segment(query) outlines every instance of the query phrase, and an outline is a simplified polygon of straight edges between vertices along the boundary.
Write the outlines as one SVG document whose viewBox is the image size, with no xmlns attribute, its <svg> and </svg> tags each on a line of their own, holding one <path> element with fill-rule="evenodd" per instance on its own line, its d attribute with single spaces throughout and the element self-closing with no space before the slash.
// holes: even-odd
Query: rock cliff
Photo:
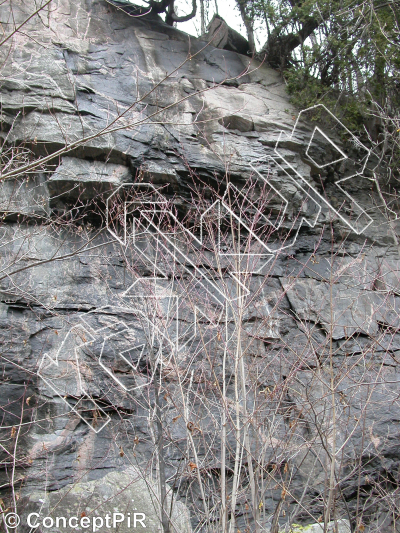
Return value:
<svg viewBox="0 0 400 533">
<path fill-rule="evenodd" d="M 103 0 L 53 0 L 1 46 L 1 80 L 2 162 L 0 248 L 1 260 L 0 291 L 2 467 L 0 477 L 2 511 L 19 511 L 22 531 L 28 531 L 27 514 L 38 513 L 35 520 L 51 517 L 40 530 L 64 531 L 52 521 L 57 516 L 91 517 L 111 512 L 147 514 L 147 530 L 156 533 L 162 520 L 160 484 L 166 488 L 172 531 L 222 531 L 221 520 L 232 520 L 234 506 L 237 530 L 266 531 L 290 523 L 312 523 L 337 517 L 370 531 L 398 531 L 399 436 L 400 274 L 395 222 L 363 161 L 362 142 L 350 144 L 351 135 L 322 109 L 318 131 L 308 115 L 299 121 L 278 73 L 237 53 L 219 49 L 166 25 L 157 16 L 135 16 Z M 218 261 L 199 236 L 199 216 L 217 202 L 209 228 L 223 215 L 225 223 L 259 219 L 246 235 L 252 234 L 257 245 L 248 255 L 261 260 L 251 277 L 240 272 L 250 292 L 238 333 L 234 303 L 229 311 L 218 298 L 212 267 L 230 288 L 229 237 Z M 155 326 L 146 312 L 134 313 L 125 293 L 139 276 L 151 278 L 156 268 L 171 281 L 174 297 L 183 293 L 185 302 L 173 322 L 181 337 L 192 339 L 175 359 L 161 360 L 148 347 L 156 327 L 161 352 L 169 342 L 161 326 Z M 147 211 L 166 202 L 175 229 L 185 222 L 200 242 L 178 257 L 178 276 L 166 248 L 181 249 L 169 239 L 160 262 Z M 29 0 L 16 0 L 0 7 L 5 34 L 24 22 L 38 8 Z M 129 248 L 117 206 L 126 200 L 132 216 L 143 211 L 142 241 Z M 137 302 L 147 299 L 146 286 L 135 285 Z M 130 203 L 128 194 L 133 183 L 143 196 Z M 198 304 L 198 319 L 188 303 L 193 294 Z M 210 333 L 189 330 L 198 320 Z M 265 227 L 270 228 L 270 244 L 265 248 Z M 336 503 L 330 515 L 323 514 L 334 499 Z M 113 528 L 128 531 L 129 525 L 116 523 Z M 232 340 L 242 356 L 227 348 Z"/>
</svg>

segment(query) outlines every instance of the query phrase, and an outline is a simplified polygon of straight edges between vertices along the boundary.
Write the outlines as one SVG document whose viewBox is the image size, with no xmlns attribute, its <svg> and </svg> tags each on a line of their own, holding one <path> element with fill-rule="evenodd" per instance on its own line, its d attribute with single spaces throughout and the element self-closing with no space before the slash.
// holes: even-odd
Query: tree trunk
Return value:
<svg viewBox="0 0 400 533">
<path fill-rule="evenodd" d="M 174 16 L 173 18 L 174 12 L 174 0 L 172 0 L 169 4 L 167 10 L 166 9 L 166 14 L 165 21 L 168 25 L 173 26 L 174 22 Z"/>
<path fill-rule="evenodd" d="M 246 7 L 245 0 L 236 0 L 240 11 L 241 17 L 244 23 L 248 37 L 249 47 L 251 54 L 254 55 L 256 50 L 255 47 L 255 41 L 253 23 L 252 21 L 246 12 Z"/>
<path fill-rule="evenodd" d="M 301 30 L 297 33 L 282 35 L 284 27 L 280 26 L 276 27 L 271 33 L 267 41 L 263 46 L 259 54 L 258 55 L 260 59 L 265 59 L 270 66 L 274 68 L 278 68 L 282 70 L 286 68 L 290 65 L 290 58 L 292 51 L 308 38 L 319 25 L 318 21 L 310 17 L 304 23 Z"/>
<path fill-rule="evenodd" d="M 201 35 L 204 35 L 206 31 L 205 17 L 205 13 L 204 0 L 200 0 L 200 6 L 201 24 Z"/>
<path fill-rule="evenodd" d="M 165 474 L 164 445 L 161 403 L 160 396 L 161 380 L 160 371 L 158 370 L 155 377 L 155 394 L 156 416 L 157 438 L 157 450 L 159 474 L 161 507 L 162 517 L 161 516 L 162 521 L 163 533 L 170 533 L 170 527 L 167 506 L 166 475 Z"/>
</svg>

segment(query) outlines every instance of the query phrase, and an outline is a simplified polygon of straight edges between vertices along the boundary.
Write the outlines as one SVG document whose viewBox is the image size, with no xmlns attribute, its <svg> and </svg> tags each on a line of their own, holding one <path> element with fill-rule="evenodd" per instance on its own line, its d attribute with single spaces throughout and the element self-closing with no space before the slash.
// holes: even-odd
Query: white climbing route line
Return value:
<svg viewBox="0 0 400 533">
<path fill-rule="evenodd" d="M 56 354 L 54 360 L 49 354 L 45 353 L 40 363 L 37 374 L 56 395 L 61 399 L 64 404 L 93 430 L 97 433 L 101 431 L 111 420 L 109 416 L 91 397 L 87 391 L 81 374 L 84 369 L 78 350 L 79 346 L 87 342 L 93 342 L 95 339 L 82 324 L 78 324 L 69 330 Z M 85 415 L 83 411 L 93 411 L 96 423 L 90 421 Z M 76 403 L 72 403 L 75 399 Z"/>
<path fill-rule="evenodd" d="M 235 266 L 229 273 L 244 295 L 251 294 L 244 281 L 252 274 L 259 274 L 277 253 L 294 245 L 301 229 L 305 225 L 314 228 L 323 212 L 337 217 L 356 234 L 361 234 L 372 222 L 372 218 L 361 208 L 344 188 L 346 181 L 356 177 L 372 180 L 363 176 L 371 152 L 324 106 L 320 104 L 301 111 L 290 134 L 281 131 L 274 150 L 275 157 L 267 156 L 249 163 L 260 185 L 268 188 L 281 207 L 274 220 L 246 194 L 245 187 L 241 190 L 230 182 L 222 198 L 212 203 L 201 215 L 199 237 L 184 227 L 171 210 L 167 199 L 151 184 L 123 184 L 108 197 L 106 206 L 107 228 L 112 237 L 126 250 L 131 248 L 152 270 L 152 276 L 135 280 L 122 295 L 123 305 L 114 308 L 106 324 L 96 329 L 91 324 L 91 319 L 111 310 L 106 307 L 80 315 L 80 322 L 69 330 L 53 359 L 47 352 L 40 361 L 38 375 L 59 398 L 97 434 L 110 422 L 110 417 L 101 406 L 92 383 L 94 370 L 93 361 L 110 377 L 121 391 L 130 393 L 152 382 L 157 367 L 167 366 L 172 357 L 188 348 L 199 334 L 198 323 L 216 333 L 222 316 L 227 316 L 227 306 L 235 302 L 237 297 L 228 295 L 226 283 L 210 260 L 207 270 L 198 265 L 182 242 L 190 242 L 193 249 L 202 250 L 209 245 L 209 224 L 216 226 L 215 249 L 211 251 L 220 259 L 231 258 Z M 345 199 L 337 210 L 298 170 L 290 161 L 285 151 L 285 143 L 296 143 L 301 115 L 315 109 L 328 113 L 363 155 L 359 161 L 355 161 L 349 174 L 334 183 Z M 314 167 L 321 170 L 345 161 L 349 162 L 351 158 L 316 125 L 309 139 L 305 155 Z M 285 175 L 301 198 L 301 208 L 294 222 L 287 220 L 291 199 L 274 185 L 272 167 Z M 177 278 L 182 276 L 189 280 L 189 284 L 212 302 L 215 310 L 213 316 L 204 312 L 196 302 L 191 302 L 191 312 L 184 306 L 187 295 L 183 294 Z M 237 248 L 222 245 L 224 240 L 222 229 L 224 220 L 233 221 L 241 234 L 245 234 L 252 247 L 243 252 L 238 244 Z M 336 155 L 332 161 L 320 165 L 312 152 L 318 144 L 317 135 L 327 141 Z M 276 244 L 260 235 L 249 221 L 249 213 L 257 222 L 258 227 L 269 227 L 273 233 L 282 230 L 284 235 Z M 120 312 L 136 318 L 135 326 L 115 318 Z M 124 379 L 115 370 L 115 361 L 125 367 Z M 140 365 L 147 366 L 147 380 L 140 371 Z M 183 308 L 186 320 L 179 320 Z M 149 368 L 149 353 L 152 360 Z"/>
<path fill-rule="evenodd" d="M 319 215 L 324 208 L 337 217 L 352 231 L 358 235 L 362 234 L 369 226 L 374 221 L 345 189 L 344 184 L 354 178 L 362 178 L 370 185 L 376 179 L 364 177 L 364 173 L 372 151 L 364 146 L 351 131 L 346 128 L 341 121 L 321 103 L 301 111 L 297 118 L 292 131 L 289 135 L 281 131 L 274 150 L 277 160 L 281 159 L 291 170 L 299 181 L 316 203 L 320 205 Z M 309 160 L 316 168 L 321 170 L 343 161 L 351 163 L 352 168 L 344 178 L 335 181 L 336 188 L 345 196 L 344 201 L 339 209 L 335 209 L 332 204 L 309 183 L 306 179 L 288 160 L 282 147 L 284 143 L 294 141 L 302 115 L 313 110 L 324 111 L 349 140 L 362 154 L 357 161 L 351 158 L 327 135 L 316 125 L 309 140 L 305 154 Z M 325 139 L 340 156 L 333 160 L 320 164 L 310 154 L 311 147 L 316 144 L 316 136 L 317 132 Z M 345 214 L 346 210 L 357 214 L 357 218 L 352 219 Z"/>
</svg>

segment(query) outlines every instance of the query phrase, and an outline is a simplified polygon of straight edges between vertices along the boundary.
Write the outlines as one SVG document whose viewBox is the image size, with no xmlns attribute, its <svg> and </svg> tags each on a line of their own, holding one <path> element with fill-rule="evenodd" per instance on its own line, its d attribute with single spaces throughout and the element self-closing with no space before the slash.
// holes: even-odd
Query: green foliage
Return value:
<svg viewBox="0 0 400 533">
<path fill-rule="evenodd" d="M 290 68 L 284 73 L 287 84 L 288 91 L 291 96 L 291 102 L 299 109 L 305 109 L 316 104 L 322 103 L 336 115 L 344 124 L 351 131 L 356 134 L 363 134 L 363 128 L 367 115 L 368 109 L 367 100 L 358 98 L 356 95 L 346 94 L 340 94 L 333 88 L 323 84 L 320 79 L 312 76 L 303 69 Z M 318 116 L 316 114 L 313 119 L 318 120 Z"/>
<path fill-rule="evenodd" d="M 399 132 L 400 128 L 400 1 L 393 0 L 240 0 L 254 24 L 264 24 L 266 31 L 266 42 L 263 48 L 267 60 L 284 75 L 292 102 L 299 108 L 303 109 L 322 102 L 352 131 L 367 138 L 374 147 L 376 152 L 388 168 L 399 174 L 400 148 Z"/>
</svg>

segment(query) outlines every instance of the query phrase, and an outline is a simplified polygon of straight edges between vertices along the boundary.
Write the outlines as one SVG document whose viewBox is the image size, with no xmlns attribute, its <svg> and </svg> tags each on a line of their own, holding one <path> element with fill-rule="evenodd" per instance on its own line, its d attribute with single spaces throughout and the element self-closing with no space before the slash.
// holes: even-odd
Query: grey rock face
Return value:
<svg viewBox="0 0 400 533">
<path fill-rule="evenodd" d="M 143 475 L 134 466 L 122 471 L 110 472 L 100 479 L 87 482 L 80 482 L 61 490 L 48 493 L 35 492 L 30 495 L 30 503 L 23 516 L 23 523 L 32 512 L 30 520 L 31 524 L 44 524 L 48 532 L 57 533 L 65 529 L 64 522 L 61 517 L 66 517 L 67 525 L 73 516 L 72 527 L 77 523 L 81 530 L 90 527 L 91 530 L 117 529 L 122 532 L 128 532 L 132 530 L 147 531 L 157 531 L 160 520 L 160 511 L 157 496 L 158 489 L 156 484 L 143 479 Z M 181 502 L 175 502 L 171 519 L 174 529 L 184 533 L 191 533 L 190 519 L 188 511 Z M 167 504 L 171 505 L 170 497 Z"/>
<path fill-rule="evenodd" d="M 46 217 L 49 213 L 49 195 L 46 180 L 44 176 L 38 175 L 31 178 L 30 177 L 14 180 L 5 180 L 0 185 L 0 212 L 9 219 L 17 217 L 21 215 L 41 217 Z"/>
<path fill-rule="evenodd" d="M 334 339 L 350 338 L 355 333 L 362 333 L 372 337 L 378 333 L 379 324 L 385 324 L 389 327 L 393 327 L 397 322 L 399 310 L 399 303 L 398 298 L 365 289 L 361 291 L 353 286 L 344 284 L 334 285 L 332 292 L 327 283 L 310 279 L 299 279 L 294 282 L 287 279 L 282 280 L 287 296 L 297 316 L 305 320 L 311 320 L 321 323 L 328 333 L 333 316 L 334 327 L 332 334 Z"/>
<path fill-rule="evenodd" d="M 83 199 L 88 199 L 117 188 L 125 182 L 131 181 L 131 175 L 129 170 L 126 166 L 99 162 L 91 162 L 76 158 L 68 157 L 63 157 L 61 165 L 56 170 L 48 179 L 48 186 L 50 195 L 58 197 L 67 197 L 75 200 L 78 196 Z"/>
<path fill-rule="evenodd" d="M 229 27 L 222 17 L 218 15 L 214 15 L 207 28 L 207 33 L 200 38 L 212 43 L 215 47 L 235 52 L 245 55 L 249 53 L 249 43 L 245 38 L 236 31 Z"/>
<path fill-rule="evenodd" d="M 332 532 L 337 531 L 337 533 L 351 533 L 350 525 L 348 520 L 340 519 L 336 523 L 332 521 L 328 525 L 327 530 L 329 533 Z M 294 527 L 292 532 L 296 533 L 302 531 L 306 531 L 312 533 L 318 533 L 324 531 L 324 524 L 311 524 L 304 528 L 298 528 Z"/>
<path fill-rule="evenodd" d="M 237 529 L 254 531 L 254 506 L 263 529 L 268 530 L 277 511 L 281 530 L 297 522 L 318 530 L 324 513 L 333 446 L 336 450 L 336 515 L 343 532 L 361 516 L 366 531 L 394 531 L 398 509 L 399 435 L 399 257 L 391 228 L 377 206 L 381 201 L 363 179 L 350 181 L 346 190 L 358 204 L 346 203 L 342 219 L 358 221 L 360 205 L 373 220 L 360 236 L 332 212 L 343 204 L 344 195 L 333 181 L 347 170 L 341 163 L 321 168 L 315 166 L 332 157 L 333 146 L 320 137 L 314 147 L 319 160 L 311 162 L 306 153 L 315 124 L 302 121 L 291 136 L 296 117 L 278 73 L 237 53 L 208 45 L 164 24 L 158 16 L 136 17 L 123 2 L 53 0 L 50 8 L 33 19 L 2 48 L 0 84 L 4 174 L 41 156 L 43 165 L 2 181 L 0 192 L 0 310 L 2 441 L 1 499 L 8 508 L 52 517 L 58 502 L 61 512 L 92 515 L 103 498 L 110 513 L 135 499 L 137 511 L 148 515 L 147 531 L 160 531 L 159 448 L 164 454 L 165 484 L 176 532 L 220 530 L 221 484 L 225 472 L 229 508 L 234 477 L 240 485 L 234 511 Z M 237 285 L 231 276 L 234 244 L 227 230 L 216 247 L 216 228 L 221 218 L 229 230 L 229 202 L 211 209 L 201 242 L 198 219 L 227 189 L 227 177 L 234 188 L 228 189 L 234 204 L 241 207 L 242 219 L 236 223 L 253 223 L 258 248 L 238 259 L 236 272 L 251 262 L 252 272 L 240 336 L 235 325 Z M 24 23 L 36 4 L 32 0 L 13 0 L 13 22 Z M 165 330 L 174 331 L 185 348 L 173 359 Z M 156 294 L 170 322 L 162 329 L 151 299 Z M 261 499 L 253 506 L 249 480 L 253 466 Z M 9 4 L 2 3 L 0 12 L 5 31 L 11 31 Z M 233 297 L 223 314 L 217 300 L 221 287 Z M 147 214 L 163 202 L 168 206 L 170 218 Z M 162 411 L 163 443 L 158 440 L 157 401 Z M 158 242 L 148 228 L 163 223 L 163 236 Z M 170 301 L 185 294 L 177 317 Z M 227 338 L 239 349 L 223 350 Z M 163 283 L 150 285 L 155 271 Z M 139 276 L 145 278 L 143 288 L 133 285 Z M 182 220 L 197 233 L 184 233 Z M 123 228 L 125 200 L 128 224 Z M 191 201 L 201 192 L 201 204 Z"/>
</svg>

